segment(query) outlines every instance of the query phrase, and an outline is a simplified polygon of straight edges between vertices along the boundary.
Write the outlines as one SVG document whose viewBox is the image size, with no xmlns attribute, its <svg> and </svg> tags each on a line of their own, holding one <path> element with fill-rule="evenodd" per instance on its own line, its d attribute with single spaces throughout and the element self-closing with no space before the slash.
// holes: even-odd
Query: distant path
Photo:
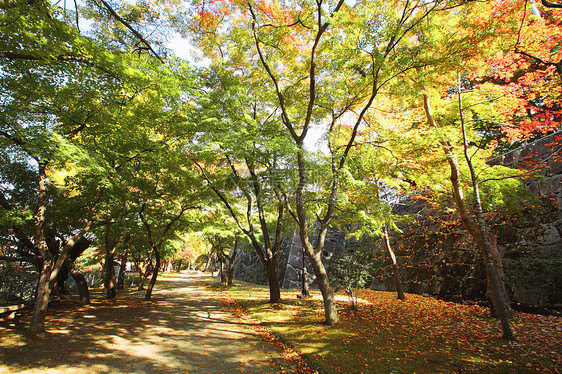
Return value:
<svg viewBox="0 0 562 374">
<path fill-rule="evenodd" d="M 221 299 L 220 292 L 206 287 L 197 280 L 201 275 L 182 273 L 166 277 L 157 282 L 152 302 L 143 302 L 141 291 L 118 294 L 118 301 L 94 300 L 92 306 L 81 307 L 72 302 L 53 307 L 46 323 L 48 334 L 46 340 L 27 340 L 19 334 L 27 325 L 29 315 L 12 321 L 0 321 L 0 373 L 206 373 L 275 373 L 296 372 L 295 364 L 284 360 L 281 352 L 262 340 L 250 325 L 233 315 L 231 307 Z"/>
</svg>

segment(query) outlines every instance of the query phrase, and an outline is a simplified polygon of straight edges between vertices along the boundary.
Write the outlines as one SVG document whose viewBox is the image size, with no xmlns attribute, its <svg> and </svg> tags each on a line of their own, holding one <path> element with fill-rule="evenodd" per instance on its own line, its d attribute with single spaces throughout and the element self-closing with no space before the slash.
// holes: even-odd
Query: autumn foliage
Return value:
<svg viewBox="0 0 562 374">
<path fill-rule="evenodd" d="M 296 298 L 297 291 L 285 291 L 283 304 L 266 305 L 267 294 L 264 289 L 253 286 L 237 286 L 228 292 L 236 302 L 235 307 L 238 311 L 241 306 L 257 319 L 260 326 L 265 325 L 315 364 L 329 372 L 368 373 L 411 373 L 415 372 L 448 373 L 488 373 L 492 372 L 519 373 L 558 373 L 562 363 L 562 317 L 517 313 L 512 325 L 518 337 L 518 341 L 507 341 L 500 338 L 501 330 L 496 320 L 490 317 L 488 309 L 477 305 L 466 305 L 448 302 L 420 295 L 408 294 L 405 300 L 398 300 L 393 293 L 369 290 L 359 290 L 359 310 L 353 310 L 343 291 L 338 295 L 341 323 L 336 327 L 329 328 L 318 324 L 318 305 L 321 299 L 318 292 L 314 290 L 312 299 L 300 300 Z"/>
</svg>

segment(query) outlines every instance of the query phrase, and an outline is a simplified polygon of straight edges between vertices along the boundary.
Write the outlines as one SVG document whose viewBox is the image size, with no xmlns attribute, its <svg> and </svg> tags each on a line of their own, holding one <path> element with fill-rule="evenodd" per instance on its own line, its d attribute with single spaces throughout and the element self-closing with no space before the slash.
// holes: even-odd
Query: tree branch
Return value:
<svg viewBox="0 0 562 374">
<path fill-rule="evenodd" d="M 549 8 L 562 8 L 562 3 L 553 3 L 549 1 L 545 0 L 541 0 L 541 4 L 546 7 Z"/>
<path fill-rule="evenodd" d="M 164 64 L 163 60 L 154 50 L 148 41 L 137 31 L 126 21 L 116 13 L 114 9 L 104 0 L 100 0 L 101 2 L 114 18 L 126 27 L 145 45 L 153 54 L 158 60 Z"/>
</svg>

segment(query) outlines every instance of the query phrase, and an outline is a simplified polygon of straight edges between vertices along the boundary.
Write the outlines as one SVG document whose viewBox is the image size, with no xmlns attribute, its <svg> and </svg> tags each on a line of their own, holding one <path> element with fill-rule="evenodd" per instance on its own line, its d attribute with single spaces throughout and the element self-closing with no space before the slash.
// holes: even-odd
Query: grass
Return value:
<svg viewBox="0 0 562 374">
<path fill-rule="evenodd" d="M 268 289 L 262 286 L 240 283 L 227 289 L 209 278 L 208 282 L 223 289 L 234 301 L 286 343 L 305 356 L 311 364 L 326 373 L 562 373 L 562 318 L 517 313 L 513 326 L 517 339 L 514 343 L 502 339 L 498 321 L 489 317 L 487 309 L 478 306 L 456 304 L 407 293 L 405 301 L 397 300 L 393 293 L 368 290 L 360 290 L 360 306 L 358 311 L 351 310 L 349 302 L 344 294 L 337 294 L 341 323 L 331 328 L 323 324 L 323 305 L 320 293 L 314 290 L 310 299 L 297 299 L 298 291 L 282 291 L 282 302 L 274 304 L 268 303 Z"/>
</svg>

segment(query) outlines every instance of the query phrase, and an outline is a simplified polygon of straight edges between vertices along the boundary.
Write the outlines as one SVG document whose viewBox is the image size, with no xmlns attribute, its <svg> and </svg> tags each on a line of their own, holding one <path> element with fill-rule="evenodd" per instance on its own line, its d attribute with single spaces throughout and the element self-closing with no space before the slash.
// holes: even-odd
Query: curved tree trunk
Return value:
<svg viewBox="0 0 562 374">
<path fill-rule="evenodd" d="M 29 335 L 35 335 L 45 331 L 45 319 L 48 307 L 49 298 L 59 273 L 69 254 L 75 245 L 89 230 L 92 224 L 94 210 L 103 195 L 100 193 L 97 199 L 89 208 L 86 223 L 82 230 L 71 238 L 67 240 L 62 249 L 56 258 L 50 252 L 46 243 L 44 232 L 45 215 L 47 204 L 45 163 L 39 163 L 39 201 L 37 213 L 35 217 L 35 232 L 34 239 L 35 245 L 43 260 L 43 266 L 41 272 L 37 290 L 37 295 L 28 331 Z"/>
<path fill-rule="evenodd" d="M 497 270 L 503 270 L 503 266 L 501 262 L 501 257 L 497 250 L 497 246 L 489 245 L 483 236 L 481 231 L 486 229 L 479 226 L 470 215 L 466 206 L 459 177 L 460 173 L 457 159 L 452 150 L 452 145 L 447 142 L 442 142 L 441 146 L 446 156 L 451 172 L 450 178 L 452 186 L 452 195 L 463 225 L 475 241 L 486 262 L 486 266 L 488 283 L 487 288 L 489 297 L 492 301 L 492 311 L 496 317 L 500 317 L 498 312 L 501 308 L 498 303 L 504 304 L 504 308 L 508 317 L 515 316 L 511 307 L 509 297 L 506 291 L 505 276 L 500 273 L 498 275 Z M 438 127 L 432 114 L 428 95 L 424 92 L 423 96 L 425 113 L 429 123 L 434 127 Z M 494 297 L 492 279 L 494 276 L 500 284 L 498 288 L 500 292 Z M 491 252 L 490 261 L 493 261 L 493 266 L 487 266 L 487 246 Z M 493 270 L 496 274 L 490 274 Z M 485 224 L 483 221 L 479 224 Z"/>
</svg>

